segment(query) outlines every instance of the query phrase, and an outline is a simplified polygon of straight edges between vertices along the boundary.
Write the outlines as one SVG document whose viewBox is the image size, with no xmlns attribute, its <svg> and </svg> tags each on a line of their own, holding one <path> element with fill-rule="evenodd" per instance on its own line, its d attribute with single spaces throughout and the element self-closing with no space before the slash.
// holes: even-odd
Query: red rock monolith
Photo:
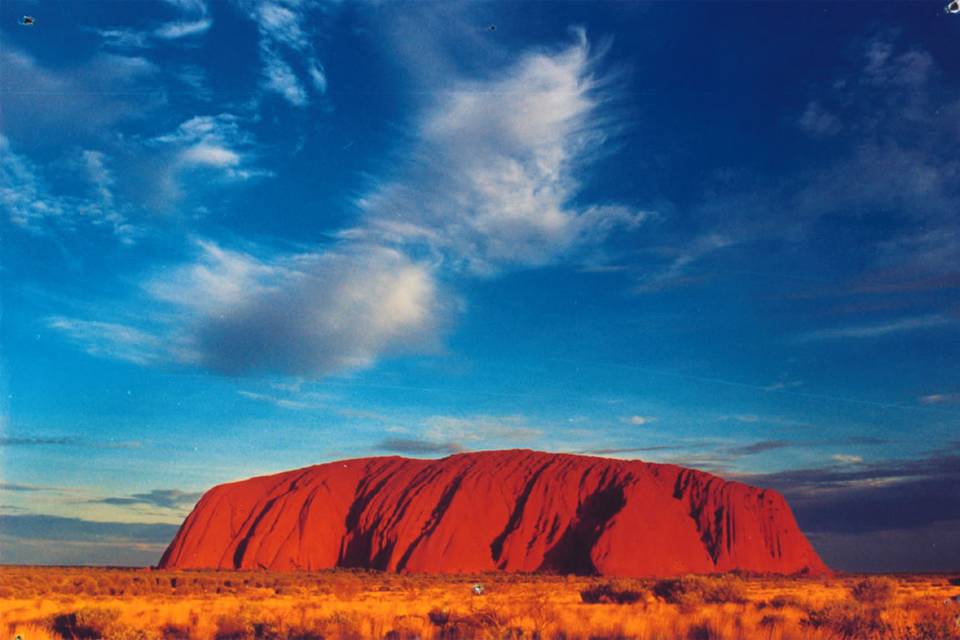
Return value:
<svg viewBox="0 0 960 640">
<path fill-rule="evenodd" d="M 346 460 L 220 485 L 206 492 L 184 523 L 159 562 L 162 568 L 207 568 L 301 570 L 354 567 L 401 572 L 478 572 L 494 570 L 636 576 L 651 576 L 740 571 L 783 574 L 821 574 L 829 572 L 797 525 L 782 495 L 679 466 L 574 455 L 511 450 L 456 454 L 436 461 L 392 456 Z"/>
</svg>

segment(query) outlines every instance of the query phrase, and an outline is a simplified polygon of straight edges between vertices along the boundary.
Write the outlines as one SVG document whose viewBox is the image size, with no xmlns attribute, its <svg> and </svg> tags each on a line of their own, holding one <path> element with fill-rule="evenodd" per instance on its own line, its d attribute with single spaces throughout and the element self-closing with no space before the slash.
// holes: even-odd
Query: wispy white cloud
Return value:
<svg viewBox="0 0 960 640">
<path fill-rule="evenodd" d="M 271 177 L 273 172 L 260 167 L 256 140 L 248 130 L 249 121 L 230 112 L 221 114 L 195 116 L 184 121 L 174 130 L 144 141 L 145 150 L 152 151 L 157 157 L 154 163 L 157 176 L 152 186 L 156 193 L 152 199 L 159 208 L 170 207 L 192 193 L 205 191 L 214 185 L 223 186 L 253 179 Z"/>
<path fill-rule="evenodd" d="M 201 142 L 187 148 L 181 153 L 180 158 L 185 166 L 205 166 L 217 168 L 227 168 L 239 165 L 242 157 L 235 151 L 220 145 Z"/>
<path fill-rule="evenodd" d="M 782 416 L 774 415 L 744 414 L 734 414 L 732 415 L 722 415 L 717 418 L 721 421 L 735 421 L 741 423 L 760 426 L 761 425 L 771 425 L 779 427 L 793 427 L 808 428 L 814 426 L 810 423 Z M 757 387 L 757 389 L 778 391 L 783 389 L 778 388 L 762 387 Z"/>
<path fill-rule="evenodd" d="M 837 133 L 842 129 L 839 119 L 834 115 L 824 110 L 822 106 L 815 101 L 811 101 L 807 106 L 803 113 L 798 120 L 798 125 L 804 130 L 810 133 L 818 135 L 832 135 Z"/>
<path fill-rule="evenodd" d="M 123 28 L 106 28 L 104 29 L 90 29 L 90 31 L 100 36 L 107 47 L 123 50 L 145 48 L 150 45 L 149 32 L 139 30 Z"/>
<path fill-rule="evenodd" d="M 457 82 L 427 112 L 417 128 L 418 142 L 400 178 L 386 183 L 359 201 L 364 214 L 362 225 L 344 232 L 342 237 L 427 250 L 452 267 L 488 275 L 512 266 L 547 264 L 584 246 L 594 246 L 618 227 L 632 229 L 640 225 L 648 214 L 617 204 L 599 204 L 576 207 L 571 204 L 580 187 L 578 170 L 599 153 L 604 142 L 614 131 L 602 113 L 614 89 L 595 73 L 596 62 L 582 33 L 576 44 L 560 51 L 531 53 L 487 80 Z"/>
<path fill-rule="evenodd" d="M 285 409 L 298 411 L 318 409 L 325 405 L 321 400 L 327 400 L 328 398 L 319 394 L 312 393 L 299 395 L 296 399 L 269 394 L 244 390 L 239 390 L 238 394 L 246 399 L 269 404 Z"/>
<path fill-rule="evenodd" d="M 88 196 L 69 194 L 56 190 L 49 185 L 38 168 L 25 157 L 15 152 L 7 138 L 0 134 L 0 204 L 10 222 L 22 229 L 33 233 L 44 234 L 53 228 L 72 230 L 83 225 L 107 227 L 124 243 L 132 243 L 139 231 L 128 220 L 129 209 L 115 205 L 112 189 L 113 177 L 102 151 L 84 150 L 81 155 L 82 161 L 80 180 L 88 185 L 92 193 Z"/>
<path fill-rule="evenodd" d="M 61 333 L 91 355 L 130 362 L 141 365 L 154 364 L 161 360 L 163 344 L 159 337 L 134 327 L 116 323 L 75 319 L 59 316 L 48 318 L 47 326 Z"/>
<path fill-rule="evenodd" d="M 61 140 L 63 131 L 75 133 L 101 131 L 117 122 L 144 119 L 166 103 L 167 95 L 159 79 L 160 69 L 156 64 L 140 56 L 100 53 L 85 61 L 64 70 L 47 67 L 26 52 L 6 42 L 0 53 L 0 66 L 5 70 L 0 76 L 0 106 L 4 114 L 4 135 L 16 141 L 28 140 L 35 145 L 44 143 L 44 139 Z M 24 83 L 23 78 L 29 78 L 29 83 Z"/>
<path fill-rule="evenodd" d="M 222 113 L 214 116 L 195 116 L 183 122 L 174 131 L 154 138 L 150 144 L 170 145 L 174 148 L 179 162 L 187 166 L 205 166 L 227 170 L 231 177 L 245 177 L 233 171 L 245 158 L 240 149 L 250 149 L 254 143 L 253 136 L 241 127 L 241 119 L 232 114 Z"/>
<path fill-rule="evenodd" d="M 747 423 L 755 423 L 760 421 L 761 417 L 757 415 L 753 414 L 740 414 L 729 417 L 737 421 Z"/>
<path fill-rule="evenodd" d="M 941 315 L 930 315 L 917 317 L 905 318 L 883 323 L 851 326 L 819 330 L 803 334 L 797 337 L 797 341 L 802 342 L 841 339 L 863 339 L 878 338 L 901 333 L 912 332 L 956 324 L 957 320 Z"/>
<path fill-rule="evenodd" d="M 960 230 L 955 213 L 960 205 L 960 165 L 954 152 L 960 141 L 960 130 L 955 126 L 960 107 L 955 95 L 938 85 L 939 72 L 931 54 L 917 47 L 908 46 L 886 33 L 867 42 L 852 61 L 827 84 L 814 88 L 814 94 L 791 117 L 803 132 L 820 139 L 831 135 L 832 160 L 814 169 L 792 172 L 758 185 L 746 179 L 730 180 L 740 172 L 725 167 L 705 186 L 701 204 L 690 212 L 698 222 L 698 235 L 676 240 L 676 258 L 667 254 L 666 266 L 654 269 L 641 277 L 639 291 L 646 292 L 704 280 L 696 268 L 734 243 L 704 243 L 704 237 L 727 238 L 742 246 L 771 240 L 792 243 L 817 243 L 816 229 L 826 219 L 895 216 L 898 229 L 895 237 L 864 239 L 875 247 L 875 267 L 930 275 L 954 271 L 960 258 Z"/>
<path fill-rule="evenodd" d="M 647 425 L 657 420 L 656 416 L 632 415 L 621 419 L 622 422 L 629 424 L 638 426 Z"/>
<path fill-rule="evenodd" d="M 205 18 L 200 19 L 187 22 L 178 22 L 165 24 L 154 31 L 154 33 L 157 37 L 168 40 L 181 38 L 201 34 L 207 31 L 212 25 L 212 20 Z"/>
<path fill-rule="evenodd" d="M 156 325 L 144 332 L 164 339 L 157 357 L 232 375 L 271 373 L 312 378 L 372 365 L 379 357 L 412 351 L 425 352 L 439 348 L 439 337 L 460 308 L 458 297 L 440 283 L 455 277 L 493 274 L 513 267 L 551 263 L 581 249 L 596 249 L 615 228 L 636 228 L 647 215 L 616 203 L 571 205 L 580 188 L 579 171 L 596 154 L 615 129 L 603 112 L 613 89 L 594 72 L 596 63 L 582 32 L 575 44 L 559 50 L 526 54 L 515 64 L 482 81 L 454 80 L 455 89 L 429 108 L 417 130 L 419 141 L 403 174 L 361 200 L 362 215 L 359 225 L 342 233 L 336 246 L 295 253 L 229 250 L 211 242 L 199 242 L 194 260 L 162 269 L 143 284 L 144 303 Z M 229 178 L 245 178 L 253 172 L 252 138 L 233 114 L 191 117 L 170 133 L 151 139 L 148 144 L 173 156 L 168 181 L 175 192 L 179 167 L 203 168 Z M 289 3 L 257 3 L 271 52 L 278 47 L 310 53 L 309 40 L 299 8 Z M 55 327 L 68 333 L 71 327 L 63 323 Z"/>
<path fill-rule="evenodd" d="M 934 68 L 933 60 L 928 52 L 918 49 L 910 49 L 906 51 L 898 51 L 894 42 L 887 38 L 877 38 L 869 42 L 864 51 L 863 79 L 868 83 L 886 88 L 892 86 L 915 87 L 926 84 Z"/>
<path fill-rule="evenodd" d="M 115 181 L 113 173 L 107 165 L 106 157 L 104 153 L 100 151 L 90 150 L 84 150 L 82 153 L 83 164 L 89 181 L 93 186 L 100 201 L 109 206 L 113 204 L 114 198 L 112 190 Z"/>
<path fill-rule="evenodd" d="M 107 46 L 118 49 L 139 49 L 151 47 L 160 42 L 168 43 L 201 35 L 207 32 L 213 23 L 207 4 L 204 0 L 165 0 L 164 4 L 177 11 L 177 17 L 151 28 L 116 28 L 90 29 L 99 35 Z"/>
<path fill-rule="evenodd" d="M 294 106 L 305 106 L 309 101 L 308 94 L 290 65 L 272 51 L 268 50 L 262 53 L 264 66 L 262 85 L 265 90 L 278 94 Z"/>
<path fill-rule="evenodd" d="M 764 387 L 765 390 L 772 391 L 777 391 L 797 388 L 803 386 L 803 381 L 799 380 L 782 379 Z"/>
<path fill-rule="evenodd" d="M 919 398 L 919 403 L 928 405 L 960 403 L 960 393 L 940 393 L 936 394 L 932 394 L 923 396 Z"/>
<path fill-rule="evenodd" d="M 832 461 L 840 464 L 859 464 L 863 462 L 863 458 L 862 456 L 846 454 L 834 454 L 830 457 Z"/>
<path fill-rule="evenodd" d="M 423 420 L 414 435 L 397 436 L 384 439 L 375 448 L 397 453 L 418 455 L 449 454 L 472 449 L 513 447 L 529 443 L 543 435 L 543 430 L 529 426 L 523 416 L 502 416 L 478 415 L 465 417 L 443 416 L 432 416 Z M 402 433 L 409 433 L 407 429 L 399 430 L 393 429 Z"/>
<path fill-rule="evenodd" d="M 177 80 L 190 90 L 190 95 L 198 100 L 206 102 L 211 100 L 213 96 L 208 80 L 208 76 L 203 67 L 193 64 L 188 64 L 182 66 L 175 76 Z"/>
<path fill-rule="evenodd" d="M 118 149 L 111 148 L 112 155 L 98 149 L 83 149 L 60 163 L 72 172 L 66 185 L 52 185 L 42 170 L 26 156 L 16 151 L 11 141 L 0 133 L 0 207 L 11 223 L 28 232 L 44 234 L 54 229 L 74 232 L 86 227 L 107 227 L 123 244 L 132 244 L 142 235 L 149 220 L 145 214 L 150 208 L 169 209 L 189 195 L 196 196 L 218 187 L 273 175 L 260 166 L 256 141 L 245 128 L 245 122 L 237 116 L 227 113 L 210 116 L 196 116 L 185 121 L 171 132 L 144 140 L 131 139 Z M 137 191 L 133 201 L 122 180 L 130 175 L 122 170 L 132 164 L 138 167 L 131 173 L 151 176 L 145 187 Z M 64 170 L 60 169 L 59 176 L 63 182 Z"/>
<path fill-rule="evenodd" d="M 432 441 L 445 442 L 456 442 L 463 446 L 472 443 L 505 444 L 510 446 L 535 440 L 544 434 L 543 430 L 529 425 L 525 417 L 518 415 L 499 416 L 489 415 L 479 415 L 466 417 L 448 416 L 431 416 L 423 421 L 422 435 Z"/>
<path fill-rule="evenodd" d="M 259 36 L 259 48 L 262 65 L 260 86 L 265 92 L 279 95 L 294 107 L 305 107 L 311 100 L 311 93 L 323 95 L 327 87 L 326 74 L 313 45 L 312 21 L 309 17 L 318 11 L 320 3 L 303 0 L 240 0 L 239 5 L 256 24 Z"/>
<path fill-rule="evenodd" d="M 197 245 L 198 254 L 195 260 L 170 270 L 165 270 L 145 283 L 144 288 L 153 299 L 190 310 L 195 314 L 213 314 L 218 311 L 243 304 L 245 300 L 261 295 L 271 290 L 269 281 L 281 279 L 286 272 L 282 265 L 275 265 L 249 254 L 225 249 L 212 242 L 200 240 Z"/>
<path fill-rule="evenodd" d="M 454 442 L 438 442 L 417 438 L 406 438 L 393 437 L 386 438 L 379 443 L 376 448 L 390 452 L 411 455 L 452 454 L 461 452 L 463 449 L 460 445 Z"/>
<path fill-rule="evenodd" d="M 132 244 L 152 222 L 147 213 L 152 209 L 171 210 L 187 197 L 198 200 L 215 188 L 273 174 L 261 166 L 261 148 L 249 129 L 254 116 L 241 116 L 231 113 L 202 114 L 185 120 L 177 127 L 158 136 L 118 134 L 108 128 L 118 123 L 132 124 L 148 115 L 167 99 L 159 67 L 143 57 L 99 53 L 68 71 L 47 69 L 27 54 L 10 46 L 0 52 L 0 64 L 11 71 L 0 75 L 0 107 L 6 117 L 4 134 L 0 134 L 2 185 L 0 204 L 10 221 L 22 229 L 35 233 L 81 230 L 92 225 L 110 228 L 123 243 Z M 57 159 L 41 152 L 48 140 L 60 139 L 68 130 L 72 138 L 84 140 L 87 133 L 94 148 L 64 150 Z M 29 90 L 10 84 L 10 76 L 30 77 Z M 184 69 L 193 82 L 203 83 L 202 72 L 197 66 Z M 33 158 L 44 158 L 41 165 Z"/>
<path fill-rule="evenodd" d="M 738 243 L 732 236 L 714 232 L 697 237 L 684 246 L 669 252 L 673 254 L 672 258 L 666 266 L 643 275 L 633 290 L 637 293 L 653 293 L 694 283 L 701 278 L 687 274 L 688 267 L 705 257 Z"/>
</svg>

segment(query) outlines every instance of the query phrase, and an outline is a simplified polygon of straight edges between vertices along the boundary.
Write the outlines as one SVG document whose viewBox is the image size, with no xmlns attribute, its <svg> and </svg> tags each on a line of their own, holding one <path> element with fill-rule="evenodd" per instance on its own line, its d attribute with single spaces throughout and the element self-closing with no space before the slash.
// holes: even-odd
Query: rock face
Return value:
<svg viewBox="0 0 960 640">
<path fill-rule="evenodd" d="M 216 486 L 204 495 L 184 523 L 159 562 L 162 568 L 258 568 L 274 570 L 312 570 L 337 567 L 357 567 L 403 572 L 537 571 L 622 576 L 656 576 L 741 570 L 753 572 L 822 574 L 828 571 L 799 528 L 782 495 L 677 466 L 572 455 L 512 450 L 459 454 L 436 460 L 381 457 L 342 461 Z"/>
</svg>

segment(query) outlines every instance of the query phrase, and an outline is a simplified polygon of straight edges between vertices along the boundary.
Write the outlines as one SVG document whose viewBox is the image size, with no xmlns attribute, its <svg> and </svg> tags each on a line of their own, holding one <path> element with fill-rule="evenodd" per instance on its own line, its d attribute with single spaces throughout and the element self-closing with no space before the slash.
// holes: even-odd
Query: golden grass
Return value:
<svg viewBox="0 0 960 640">
<path fill-rule="evenodd" d="M 800 640 L 960 640 L 960 605 L 948 600 L 960 593 L 956 576 L 841 577 L 821 579 L 721 576 L 655 580 L 497 574 L 474 576 L 398 575 L 348 571 L 283 574 L 260 572 L 181 572 L 115 569 L 0 567 L 0 633 L 23 640 L 47 640 L 58 638 L 136 640 L 228 640 L 348 638 L 430 639 L 451 638 L 635 638 L 643 640 Z M 477 597 L 470 589 L 475 582 L 483 583 L 486 593 Z"/>
</svg>

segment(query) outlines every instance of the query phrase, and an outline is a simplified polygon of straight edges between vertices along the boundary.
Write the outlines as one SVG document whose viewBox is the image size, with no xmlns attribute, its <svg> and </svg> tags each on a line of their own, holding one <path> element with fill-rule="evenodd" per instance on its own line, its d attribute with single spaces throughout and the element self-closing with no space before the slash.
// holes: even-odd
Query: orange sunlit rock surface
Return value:
<svg viewBox="0 0 960 640">
<path fill-rule="evenodd" d="M 403 572 L 539 571 L 620 576 L 652 576 L 733 571 L 823 574 L 828 570 L 799 529 L 782 495 L 679 466 L 520 450 L 456 454 L 439 460 L 380 457 L 340 461 L 218 486 L 206 493 L 186 520 L 159 563 L 162 568 L 260 568 L 272 570 L 312 570 L 337 567 L 357 567 Z"/>
</svg>

